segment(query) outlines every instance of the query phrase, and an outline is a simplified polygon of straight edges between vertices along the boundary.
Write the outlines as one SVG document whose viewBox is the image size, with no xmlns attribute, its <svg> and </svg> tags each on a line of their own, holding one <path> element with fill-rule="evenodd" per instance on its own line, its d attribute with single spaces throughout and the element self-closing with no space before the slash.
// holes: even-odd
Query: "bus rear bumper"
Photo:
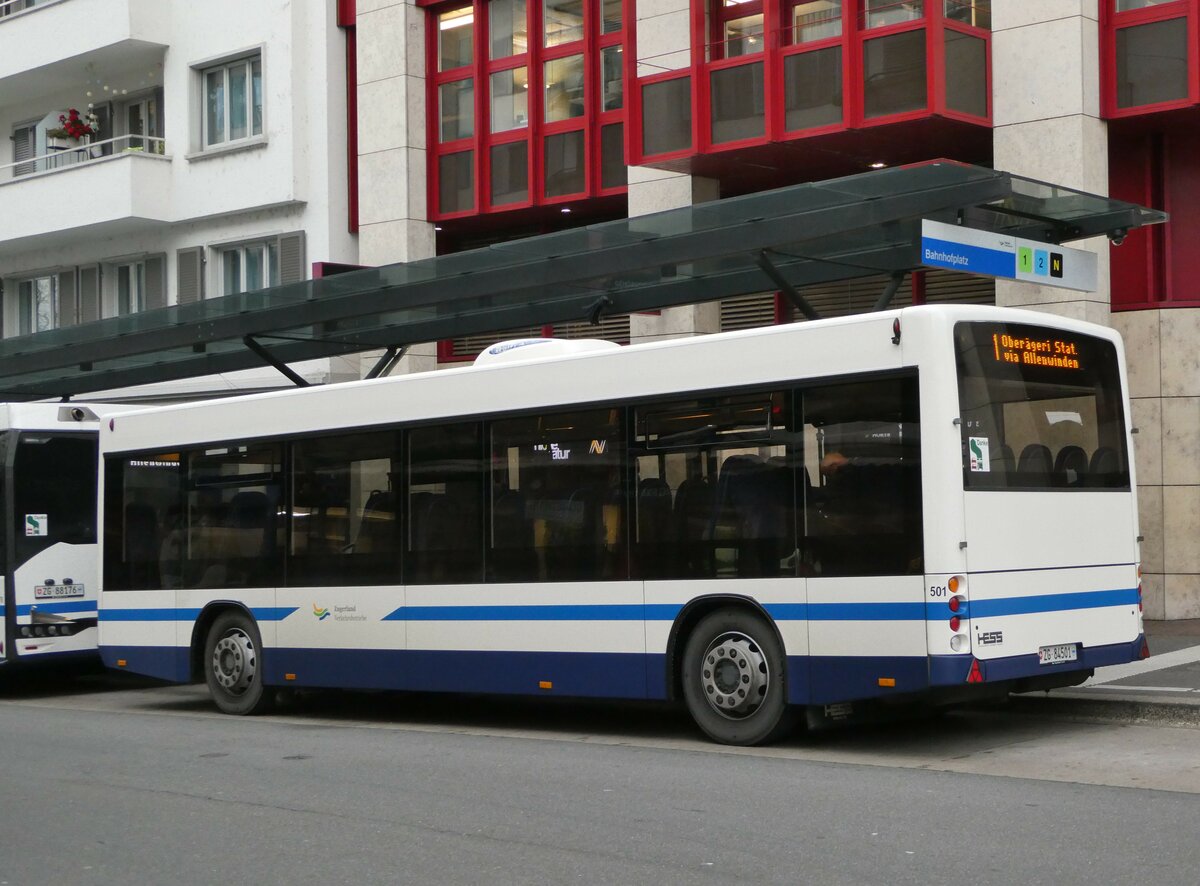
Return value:
<svg viewBox="0 0 1200 886">
<path fill-rule="evenodd" d="M 1040 665 L 1037 653 L 982 660 L 978 661 L 983 684 L 1014 682 L 1019 685 L 1011 691 L 1028 691 L 1074 685 L 1083 682 L 1096 668 L 1140 660 L 1145 638 L 1140 634 L 1133 642 L 1093 647 L 1080 647 L 1077 661 L 1052 665 Z M 930 656 L 930 687 L 947 686 L 958 686 L 966 684 L 975 658 L 969 655 Z"/>
</svg>

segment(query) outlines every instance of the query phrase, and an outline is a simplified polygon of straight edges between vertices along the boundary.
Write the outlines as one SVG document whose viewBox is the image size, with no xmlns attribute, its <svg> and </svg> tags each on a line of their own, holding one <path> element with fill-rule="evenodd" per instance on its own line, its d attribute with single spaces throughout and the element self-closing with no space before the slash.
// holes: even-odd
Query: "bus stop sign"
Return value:
<svg viewBox="0 0 1200 886">
<path fill-rule="evenodd" d="M 1097 256 L 1092 252 L 996 233 L 922 219 L 921 261 L 924 266 L 943 268 L 968 273 L 1083 291 L 1095 291 L 1097 287 Z"/>
</svg>

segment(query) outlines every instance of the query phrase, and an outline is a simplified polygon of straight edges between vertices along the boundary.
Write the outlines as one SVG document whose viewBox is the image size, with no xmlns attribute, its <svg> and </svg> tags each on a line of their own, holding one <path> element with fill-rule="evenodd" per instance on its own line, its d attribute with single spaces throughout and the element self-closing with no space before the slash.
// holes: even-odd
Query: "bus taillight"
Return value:
<svg viewBox="0 0 1200 886">
<path fill-rule="evenodd" d="M 960 619 L 956 614 L 950 618 L 949 623 L 950 630 L 953 632 L 958 632 L 960 625 Z"/>
</svg>

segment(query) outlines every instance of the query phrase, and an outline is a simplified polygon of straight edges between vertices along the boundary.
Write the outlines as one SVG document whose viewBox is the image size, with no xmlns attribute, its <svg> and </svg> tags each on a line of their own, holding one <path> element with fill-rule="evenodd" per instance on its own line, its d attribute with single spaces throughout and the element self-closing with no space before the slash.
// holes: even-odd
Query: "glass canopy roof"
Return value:
<svg viewBox="0 0 1200 886">
<path fill-rule="evenodd" d="M 781 279 L 797 289 L 827 281 L 919 269 L 920 222 L 924 217 L 1052 243 L 1123 232 L 1167 219 L 1162 212 L 989 169 L 944 160 L 778 189 L 492 245 L 486 248 L 364 270 L 0 340 L 0 398 L 12 400 L 67 396 L 261 366 L 264 359 L 245 343 L 248 337 L 275 362 L 290 362 L 524 327 L 570 322 L 777 289 L 760 264 L 765 258 Z"/>
</svg>

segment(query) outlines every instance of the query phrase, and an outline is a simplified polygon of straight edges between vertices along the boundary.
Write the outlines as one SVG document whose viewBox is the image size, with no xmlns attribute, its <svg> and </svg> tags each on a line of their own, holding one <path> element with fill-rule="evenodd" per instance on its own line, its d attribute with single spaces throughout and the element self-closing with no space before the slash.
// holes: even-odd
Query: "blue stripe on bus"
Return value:
<svg viewBox="0 0 1200 886">
<path fill-rule="evenodd" d="M 673 621 L 684 607 L 680 604 L 581 604 L 577 605 L 523 605 L 401 606 L 385 616 L 383 621 Z M 926 620 L 926 608 L 923 602 L 883 603 L 764 603 L 765 610 L 776 620 L 847 621 L 861 621 Z"/>
<path fill-rule="evenodd" d="M 132 608 L 116 609 L 105 608 L 100 610 L 99 617 L 102 621 L 144 622 L 156 622 L 195 621 L 203 611 L 199 608 L 165 608 L 130 609 Z M 258 621 L 281 621 L 297 611 L 299 607 L 250 607 L 250 611 Z"/>
<path fill-rule="evenodd" d="M 462 622 L 497 621 L 673 621 L 683 608 L 680 604 L 575 604 L 571 605 L 485 605 L 401 606 L 384 616 L 382 620 L 424 622 L 439 621 Z M 848 602 L 844 603 L 766 603 L 763 608 L 777 621 L 940 621 L 943 617 L 940 606 L 930 612 L 925 602 Z M 963 617 L 980 618 L 1133 605 L 1138 601 L 1137 588 L 978 600 L 969 602 L 969 611 L 960 613 Z M 200 616 L 201 609 L 148 608 L 144 609 L 105 609 L 100 612 L 101 621 L 193 621 Z M 251 607 L 252 612 L 259 621 L 281 621 L 297 611 L 299 607 Z M 58 603 L 39 606 L 47 612 L 82 610 L 83 604 Z M 28 614 L 29 607 L 18 607 L 18 614 Z"/>
<path fill-rule="evenodd" d="M 97 609 L 97 604 L 95 600 L 76 600 L 59 602 L 28 604 L 17 604 L 16 611 L 17 616 L 29 615 L 35 607 L 38 612 L 59 613 L 87 612 L 94 613 Z"/>
<path fill-rule="evenodd" d="M 1138 600 L 1138 588 L 1123 589 L 988 599 L 969 601 L 969 614 L 972 619 L 1053 612 L 1131 605 L 1137 606 Z"/>
</svg>

